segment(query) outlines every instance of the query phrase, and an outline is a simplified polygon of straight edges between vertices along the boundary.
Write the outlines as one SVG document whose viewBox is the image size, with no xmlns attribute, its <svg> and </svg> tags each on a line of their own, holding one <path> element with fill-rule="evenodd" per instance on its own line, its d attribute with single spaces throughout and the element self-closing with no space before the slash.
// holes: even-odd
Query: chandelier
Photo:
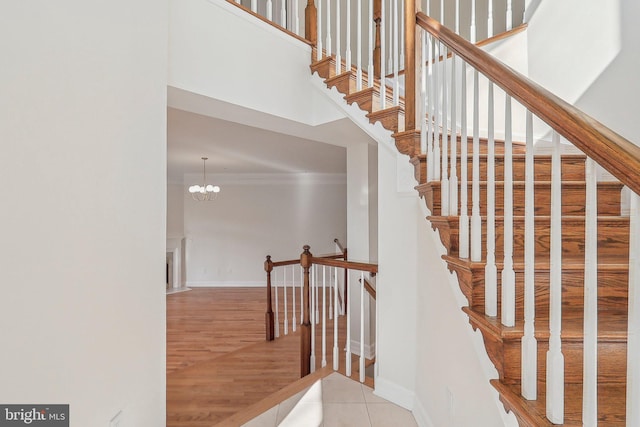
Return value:
<svg viewBox="0 0 640 427">
<path fill-rule="evenodd" d="M 206 184 L 206 163 L 207 157 L 202 157 L 203 163 L 203 178 L 202 185 L 195 184 L 189 187 L 189 192 L 194 200 L 199 201 L 211 201 L 216 199 L 217 195 L 221 190 L 220 187 L 216 185 Z"/>
</svg>

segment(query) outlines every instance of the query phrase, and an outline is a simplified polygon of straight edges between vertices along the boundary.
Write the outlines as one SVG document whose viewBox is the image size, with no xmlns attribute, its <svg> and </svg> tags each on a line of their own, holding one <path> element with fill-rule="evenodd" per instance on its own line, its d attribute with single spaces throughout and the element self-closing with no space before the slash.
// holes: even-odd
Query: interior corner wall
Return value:
<svg viewBox="0 0 640 427">
<path fill-rule="evenodd" d="M 70 426 L 105 426 L 121 410 L 121 425 L 150 427 L 165 425 L 165 228 L 166 206 L 166 138 L 167 2 L 162 0 L 112 0 L 108 2 L 6 0 L 0 4 L 0 49 L 3 58 L 0 68 L 0 145 L 0 190 L 4 207 L 0 209 L 1 261 L 4 287 L 0 299 L 0 402 L 4 404 L 70 404 Z"/>
<path fill-rule="evenodd" d="M 304 175 L 284 177 L 276 175 L 272 176 L 223 178 L 222 174 L 215 177 L 215 182 L 223 188 L 217 199 L 211 202 L 199 202 L 192 200 L 185 187 L 183 191 L 184 203 L 184 230 L 187 241 L 186 256 L 187 286 L 264 286 L 266 281 L 263 266 L 266 255 L 271 255 L 273 261 L 299 258 L 303 245 L 309 244 L 314 255 L 335 253 L 334 237 L 346 241 L 346 184 L 344 174 L 328 179 L 314 179 Z"/>
</svg>

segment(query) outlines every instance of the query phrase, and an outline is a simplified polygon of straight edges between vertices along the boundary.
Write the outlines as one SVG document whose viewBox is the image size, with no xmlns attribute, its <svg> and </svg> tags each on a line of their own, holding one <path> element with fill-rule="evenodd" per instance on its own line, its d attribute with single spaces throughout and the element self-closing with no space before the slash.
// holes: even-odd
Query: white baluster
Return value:
<svg viewBox="0 0 640 427">
<path fill-rule="evenodd" d="M 314 372 L 316 367 L 315 344 L 315 333 L 316 327 L 315 327 L 317 316 L 314 307 L 317 301 L 317 295 L 315 291 L 317 288 L 317 283 L 316 266 L 312 264 L 311 269 L 311 273 L 310 306 L 309 313 L 310 317 L 311 329 L 311 344 L 310 367 L 310 372 Z"/>
<path fill-rule="evenodd" d="M 322 35 L 322 0 L 317 0 L 317 26 L 316 24 L 317 32 L 317 40 L 316 44 L 317 56 L 317 60 L 321 60 L 323 56 Z"/>
<path fill-rule="evenodd" d="M 278 293 L 278 289 L 277 270 L 274 269 L 274 278 L 275 300 L 275 336 L 277 339 L 280 335 L 279 320 L 279 308 Z"/>
<path fill-rule="evenodd" d="M 241 4 L 241 1 L 239 0 L 235 0 L 235 3 L 240 4 Z"/>
<path fill-rule="evenodd" d="M 421 36 L 421 56 L 422 60 L 420 65 L 421 75 L 420 96 L 422 108 L 421 126 L 420 139 L 421 153 L 427 153 L 427 147 L 428 129 L 427 120 L 427 59 L 427 32 L 423 30 L 420 32 Z M 423 179 L 426 177 L 420 177 Z"/>
<path fill-rule="evenodd" d="M 304 279 L 304 275 L 302 266 L 300 266 L 300 275 L 301 279 L 300 284 L 300 315 L 299 324 L 301 325 L 303 322 L 304 310 L 303 297 Z"/>
<path fill-rule="evenodd" d="M 444 0 L 440 0 L 440 22 L 444 27 L 445 23 L 445 17 L 444 8 L 445 10 L 444 4 Z"/>
<path fill-rule="evenodd" d="M 434 62 L 433 57 L 433 51 L 432 36 L 425 31 L 426 35 L 426 42 L 428 46 L 427 67 L 427 83 L 426 81 L 427 99 L 426 113 L 427 123 L 427 151 L 427 159 L 426 179 L 428 183 L 433 180 L 434 172 L 434 146 L 433 139 L 434 135 L 433 122 L 433 106 L 434 102 L 433 79 L 433 66 Z"/>
<path fill-rule="evenodd" d="M 597 187 L 596 164 L 591 158 L 587 158 L 585 169 L 586 179 L 585 224 L 585 262 L 584 285 L 584 338 L 583 389 L 583 427 L 596 427 L 598 423 L 597 408 L 597 349 L 598 301 L 597 276 L 598 270 L 597 265 L 598 261 L 597 248 L 598 244 L 597 233 Z"/>
<path fill-rule="evenodd" d="M 521 346 L 522 350 L 522 396 L 527 400 L 537 400 L 537 341 L 535 337 L 535 227 L 534 219 L 535 203 L 534 193 L 533 114 L 527 110 L 526 119 L 525 201 L 525 254 L 524 262 L 525 266 L 524 287 L 524 333 Z"/>
<path fill-rule="evenodd" d="M 441 163 L 440 159 L 441 151 L 440 153 L 441 129 L 438 129 L 439 119 L 440 113 L 438 109 L 439 105 L 440 92 L 440 88 L 439 84 L 440 74 L 439 70 L 440 66 L 440 42 L 434 39 L 434 62 L 433 71 L 434 75 L 433 82 L 433 92 L 434 96 L 433 103 L 433 125 L 434 127 L 433 132 L 434 158 L 433 162 L 434 170 L 432 179 L 437 180 L 441 180 L 441 174 L 440 169 Z"/>
<path fill-rule="evenodd" d="M 336 372 L 339 368 L 339 358 L 338 335 L 338 324 L 339 320 L 338 313 L 338 268 L 334 266 L 334 285 L 333 283 L 334 291 L 334 320 L 333 324 L 334 330 L 334 335 L 333 358 L 333 368 Z"/>
<path fill-rule="evenodd" d="M 513 14 L 512 9 L 512 0 L 507 0 L 506 21 L 506 30 L 509 31 L 512 29 L 513 25 L 513 21 L 512 14 Z"/>
<path fill-rule="evenodd" d="M 319 282 L 318 278 L 319 274 L 319 269 L 315 269 L 315 317 L 314 315 L 315 321 L 316 319 L 315 324 L 319 324 L 320 322 L 319 298 Z"/>
<path fill-rule="evenodd" d="M 326 321 L 327 323 L 326 316 L 327 318 L 326 311 L 326 281 L 325 266 L 323 266 L 322 271 L 322 359 L 321 366 L 325 367 L 327 363 L 326 356 Z"/>
<path fill-rule="evenodd" d="M 398 33 L 400 46 L 399 49 L 399 67 L 404 70 L 405 58 L 405 53 L 404 55 L 405 50 L 404 45 L 405 41 L 404 36 L 404 0 L 399 0 L 399 6 L 398 10 L 399 18 L 399 29 Z"/>
<path fill-rule="evenodd" d="M 430 0 L 426 0 L 426 15 L 431 17 L 430 8 Z"/>
<path fill-rule="evenodd" d="M 503 167 L 504 195 L 503 213 L 504 222 L 503 226 L 504 242 L 504 255 L 503 268 L 501 276 L 501 289 L 502 293 L 501 304 L 501 316 L 502 324 L 509 327 L 515 326 L 515 272 L 513 266 L 513 185 L 512 140 L 512 103 L 510 95 L 506 95 L 505 102 L 505 122 L 504 163 Z"/>
<path fill-rule="evenodd" d="M 326 45 L 325 49 L 326 53 L 326 56 L 330 57 L 332 53 L 331 27 L 331 0 L 327 0 L 326 9 Z"/>
<path fill-rule="evenodd" d="M 352 310 L 351 308 L 352 298 L 349 297 L 347 302 L 346 313 L 346 338 L 345 355 L 346 359 L 345 372 L 347 377 L 350 377 L 352 372 L 351 351 L 351 314 Z M 347 279 L 346 290 L 350 289 L 349 285 L 350 280 L 350 274 L 347 274 Z"/>
<path fill-rule="evenodd" d="M 631 190 L 630 208 L 630 231 L 629 254 L 629 280 L 628 303 L 628 326 L 627 359 L 626 426 L 631 427 L 640 425 L 640 390 L 640 273 L 640 197 Z"/>
<path fill-rule="evenodd" d="M 352 62 L 351 39 L 351 0 L 347 0 L 346 15 L 346 40 L 345 63 L 345 71 L 350 71 L 352 68 Z"/>
<path fill-rule="evenodd" d="M 362 83 L 363 78 L 362 71 L 362 0 L 357 0 L 357 18 L 356 16 L 357 33 L 356 35 L 357 41 L 356 47 L 357 51 L 356 56 L 357 69 L 356 74 L 356 86 L 358 91 L 362 90 Z"/>
<path fill-rule="evenodd" d="M 373 33 L 374 29 L 373 10 L 373 0 L 369 0 L 369 14 L 368 37 L 368 65 L 367 69 L 368 77 L 368 87 L 373 87 L 374 81 L 374 69 L 373 60 L 374 42 Z"/>
<path fill-rule="evenodd" d="M 459 254 L 460 258 L 469 258 L 469 227 L 468 204 L 468 152 L 467 121 L 466 70 L 466 63 L 461 60 L 461 140 L 461 157 L 460 161 L 461 165 L 460 205 L 459 230 Z"/>
<path fill-rule="evenodd" d="M 458 185 L 459 185 L 457 173 L 457 113 L 456 90 L 457 83 L 456 78 L 456 65 L 457 59 L 454 53 L 452 51 L 451 64 L 450 100 L 451 111 L 450 118 L 450 146 L 451 154 L 449 184 L 450 191 L 449 202 L 449 215 L 454 216 L 458 216 Z"/>
<path fill-rule="evenodd" d="M 456 34 L 460 35 L 460 0 L 456 0 L 455 3 L 455 30 Z"/>
<path fill-rule="evenodd" d="M 494 27 L 493 20 L 493 0 L 488 0 L 488 8 L 487 29 L 487 38 L 489 38 L 493 36 L 493 25 Z"/>
<path fill-rule="evenodd" d="M 381 42 L 380 53 L 380 101 L 381 110 L 386 108 L 386 73 L 385 66 L 386 44 L 386 25 L 385 4 L 385 0 L 381 0 L 381 7 L 380 38 Z"/>
<path fill-rule="evenodd" d="M 273 5 L 272 0 L 267 0 L 266 5 L 266 18 L 270 21 L 274 20 L 273 19 Z"/>
<path fill-rule="evenodd" d="M 292 330 L 294 333 L 297 329 L 296 308 L 296 291 L 295 272 L 296 268 L 293 264 L 291 269 L 292 279 Z"/>
<path fill-rule="evenodd" d="M 546 398 L 546 416 L 553 423 L 561 425 L 564 421 L 564 357 L 562 353 L 561 335 L 562 313 L 562 229 L 561 168 L 559 135 L 554 131 L 553 136 L 551 203 L 551 236 L 550 259 L 550 305 L 549 324 L 550 328 L 549 349 L 547 353 Z"/>
<path fill-rule="evenodd" d="M 485 281 L 485 315 L 493 317 L 497 316 L 497 308 L 498 304 L 497 297 L 497 268 L 495 262 L 495 241 L 496 237 L 495 220 L 495 147 L 494 124 L 494 86 L 493 82 L 489 82 L 488 89 L 488 133 L 487 150 L 486 207 L 487 211 L 486 228 L 486 250 Z"/>
<path fill-rule="evenodd" d="M 471 43 L 476 43 L 477 37 L 476 16 L 476 0 L 471 0 L 472 7 L 471 12 L 470 38 Z"/>
<path fill-rule="evenodd" d="M 449 197 L 450 193 L 449 188 L 448 149 L 448 119 L 447 96 L 447 65 L 447 47 L 443 44 L 442 51 L 441 72 L 442 88 L 442 99 L 441 120 L 440 124 L 442 144 L 441 153 L 442 158 L 441 177 L 441 216 L 449 216 Z"/>
<path fill-rule="evenodd" d="M 364 272 L 361 272 L 360 277 L 360 284 L 361 282 L 360 291 L 360 348 L 359 371 L 359 380 L 362 384 L 365 379 L 365 356 L 364 352 L 365 346 L 364 347 L 365 335 L 365 328 L 364 323 L 365 319 L 364 312 L 365 307 L 364 300 L 365 296 L 364 293 L 365 283 Z"/>
<path fill-rule="evenodd" d="M 257 13 L 257 0 L 251 0 L 251 11 L 255 13 Z"/>
<path fill-rule="evenodd" d="M 328 315 L 329 320 L 333 320 L 333 299 L 332 294 L 333 288 L 331 284 L 331 275 L 329 278 L 329 285 L 328 290 L 329 294 L 328 300 L 329 302 Z"/>
<path fill-rule="evenodd" d="M 298 0 L 293 0 L 292 4 L 293 4 L 292 10 L 294 22 L 294 32 L 298 35 L 300 35 L 300 24 L 299 13 Z"/>
<path fill-rule="evenodd" d="M 387 67 L 389 71 L 389 74 L 393 74 L 393 68 L 394 70 L 393 61 L 393 50 L 394 50 L 393 46 L 394 34 L 396 30 L 394 26 L 394 14 L 397 12 L 394 10 L 393 3 L 396 0 L 388 0 L 389 4 L 389 16 L 388 23 L 389 21 L 388 36 L 389 53 L 387 59 L 388 63 Z M 381 0 L 384 5 L 386 0 Z"/>
<path fill-rule="evenodd" d="M 281 24 L 280 25 L 284 28 L 288 28 L 287 23 L 286 1 L 287 0 L 281 0 L 280 20 Z"/>
<path fill-rule="evenodd" d="M 394 10 L 393 23 L 393 71 L 394 75 L 393 82 L 393 105 L 395 106 L 399 105 L 399 93 L 400 89 L 399 82 L 399 39 L 400 35 L 399 28 L 399 20 L 398 16 L 399 12 L 398 5 L 398 0 L 393 0 L 393 6 Z"/>
<path fill-rule="evenodd" d="M 474 93 L 473 97 L 474 101 L 473 122 L 473 149 L 472 180 L 472 206 L 471 229 L 471 261 L 477 262 L 481 260 L 481 238 L 482 232 L 481 228 L 480 205 L 480 188 L 479 179 L 480 175 L 479 166 L 479 78 L 478 71 L 474 68 Z"/>
<path fill-rule="evenodd" d="M 284 324 L 283 322 L 284 330 L 284 335 L 288 335 L 288 311 L 287 284 L 287 270 L 286 266 L 283 266 L 283 288 L 284 310 Z"/>
<path fill-rule="evenodd" d="M 341 64 L 342 60 L 341 53 L 342 48 L 341 47 L 341 4 L 340 0 L 336 0 L 336 58 L 335 73 L 336 75 L 341 74 Z"/>
</svg>

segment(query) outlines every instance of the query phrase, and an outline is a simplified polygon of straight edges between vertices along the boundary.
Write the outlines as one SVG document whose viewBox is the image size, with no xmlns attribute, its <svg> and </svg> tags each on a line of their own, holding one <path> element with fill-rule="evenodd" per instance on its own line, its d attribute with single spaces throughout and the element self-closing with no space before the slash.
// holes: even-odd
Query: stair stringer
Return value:
<svg viewBox="0 0 640 427">
<path fill-rule="evenodd" d="M 420 207 L 416 213 L 419 217 L 421 233 L 425 234 L 425 242 L 436 252 L 430 256 L 431 267 L 437 266 L 438 277 L 446 277 L 449 293 L 448 297 L 454 301 L 452 315 L 457 325 L 467 338 L 466 345 L 473 349 L 475 360 L 474 365 L 479 367 L 483 381 L 482 390 L 494 405 L 499 418 L 505 427 L 513 427 L 518 425 L 515 415 L 506 411 L 496 389 L 490 385 L 490 380 L 498 377 L 497 371 L 489 357 L 480 331 L 474 331 L 467 316 L 460 308 L 468 306 L 468 302 L 461 290 L 457 278 L 449 270 L 445 261 L 440 257 L 447 252 L 437 232 L 430 227 L 430 222 L 424 223 L 425 219 L 430 213 L 424 203 L 416 203 Z M 313 86 L 321 93 L 328 98 L 383 149 L 394 153 L 398 159 L 398 176 L 396 180 L 396 191 L 407 197 L 415 197 L 415 192 L 413 188 L 416 184 L 412 168 L 407 157 L 399 153 L 395 148 L 395 142 L 391 132 L 387 130 L 378 122 L 372 125 L 366 115 L 355 103 L 349 106 L 343 96 L 336 88 L 327 89 L 323 79 L 315 73 L 311 77 Z M 412 409 L 420 426 L 428 427 L 446 424 L 451 421 L 448 414 L 437 414 L 437 406 L 446 406 L 421 397 L 418 389 L 413 391 L 413 401 L 409 406 L 407 393 L 397 399 L 397 395 L 381 390 L 389 381 L 380 381 L 376 377 L 376 393 L 399 405 Z M 432 383 L 431 378 L 416 378 L 417 387 L 425 383 Z M 376 340 L 378 346 L 384 346 L 384 339 Z M 458 402 L 456 407 L 463 407 Z M 381 288 L 385 285 L 379 282 Z M 425 285 L 422 280 L 418 283 Z M 418 334 L 416 340 L 421 339 Z M 471 414 L 471 418 L 476 414 Z"/>
</svg>

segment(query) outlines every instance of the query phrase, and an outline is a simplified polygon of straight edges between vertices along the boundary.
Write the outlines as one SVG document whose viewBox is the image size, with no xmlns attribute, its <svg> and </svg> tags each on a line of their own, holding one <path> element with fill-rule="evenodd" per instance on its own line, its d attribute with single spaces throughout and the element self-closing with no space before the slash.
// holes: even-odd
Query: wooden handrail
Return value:
<svg viewBox="0 0 640 427">
<path fill-rule="evenodd" d="M 343 254 L 346 250 L 341 243 L 337 237 L 336 239 L 335 237 L 334 242 L 338 247 Z"/>
<path fill-rule="evenodd" d="M 278 267 L 291 265 L 295 265 L 300 263 L 300 258 L 296 259 L 281 261 L 272 262 L 273 267 Z M 344 254 L 331 254 L 327 255 L 322 255 L 318 257 L 320 258 L 335 259 L 339 259 L 343 258 Z"/>
<path fill-rule="evenodd" d="M 376 298 L 376 291 L 370 283 L 365 277 L 364 279 L 364 283 L 365 289 L 375 301 Z"/>
<path fill-rule="evenodd" d="M 373 274 L 377 274 L 378 268 L 377 264 L 364 263 L 331 259 L 327 258 L 311 257 L 312 264 L 315 264 L 329 266 L 343 268 L 352 270 L 363 271 L 368 272 Z"/>
<path fill-rule="evenodd" d="M 534 82 L 495 59 L 490 55 L 473 45 L 425 14 L 419 12 L 415 15 L 417 24 L 441 41 L 458 56 L 477 70 L 569 141 L 635 192 L 640 193 L 640 148 L 615 132 Z"/>
</svg>

